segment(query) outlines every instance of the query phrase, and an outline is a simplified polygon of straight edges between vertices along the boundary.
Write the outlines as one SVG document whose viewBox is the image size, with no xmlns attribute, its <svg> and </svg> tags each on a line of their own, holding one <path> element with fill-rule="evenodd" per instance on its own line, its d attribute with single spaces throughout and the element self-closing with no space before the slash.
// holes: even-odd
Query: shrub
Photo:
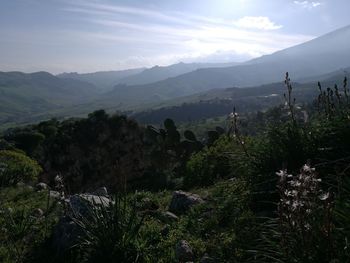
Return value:
<svg viewBox="0 0 350 263">
<path fill-rule="evenodd" d="M 0 152 L 0 187 L 14 185 L 19 182 L 30 182 L 36 180 L 38 176 L 42 171 L 42 169 L 37 162 L 33 160 L 27 156 L 21 153 L 13 151 L 4 150 Z"/>
<path fill-rule="evenodd" d="M 213 146 L 209 147 L 206 147 L 201 151 L 193 155 L 187 163 L 186 168 L 186 172 L 184 182 L 185 187 L 202 186 L 206 186 L 214 184 L 218 180 L 223 178 L 227 178 L 233 175 L 231 169 L 232 165 L 231 158 L 231 154 L 235 151 L 237 147 L 234 141 L 230 138 L 226 136 L 222 136 L 220 139 L 215 142 Z"/>
<path fill-rule="evenodd" d="M 74 222 L 77 224 L 82 234 L 77 246 L 80 252 L 82 262 L 123 262 L 127 263 L 142 262 L 145 255 L 143 255 L 142 244 L 140 236 L 140 229 L 143 224 L 143 218 L 139 217 L 134 203 L 130 205 L 130 201 L 124 196 L 117 196 L 113 199 L 107 204 L 102 202 L 100 206 L 96 204 L 87 211 L 85 215 L 75 214 L 73 217 Z"/>
</svg>

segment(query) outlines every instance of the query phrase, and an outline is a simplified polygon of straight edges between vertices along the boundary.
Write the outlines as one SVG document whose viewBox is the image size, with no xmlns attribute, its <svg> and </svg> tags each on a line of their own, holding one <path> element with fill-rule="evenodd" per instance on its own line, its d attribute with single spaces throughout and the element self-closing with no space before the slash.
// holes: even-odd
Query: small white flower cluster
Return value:
<svg viewBox="0 0 350 263">
<path fill-rule="evenodd" d="M 238 113 L 234 112 L 231 112 L 228 117 L 228 118 L 232 120 L 233 119 L 239 118 L 238 117 Z"/>
<path fill-rule="evenodd" d="M 306 230 L 310 229 L 308 221 L 307 217 L 315 211 L 319 205 L 319 201 L 326 201 L 330 198 L 330 194 L 322 191 L 320 187 L 321 179 L 318 178 L 315 169 L 306 164 L 301 169 L 299 174 L 295 176 L 287 173 L 287 170 L 282 170 L 276 173 L 280 178 L 278 186 L 280 193 L 280 198 L 279 207 L 280 215 L 294 226 L 297 225 L 297 218 L 301 219 L 305 222 L 300 222 L 304 226 Z"/>
<path fill-rule="evenodd" d="M 60 196 L 60 199 L 64 200 L 65 196 L 64 189 L 64 181 L 62 176 L 58 174 L 59 175 L 56 175 L 54 179 L 55 185 L 55 189 L 59 192 Z"/>
</svg>

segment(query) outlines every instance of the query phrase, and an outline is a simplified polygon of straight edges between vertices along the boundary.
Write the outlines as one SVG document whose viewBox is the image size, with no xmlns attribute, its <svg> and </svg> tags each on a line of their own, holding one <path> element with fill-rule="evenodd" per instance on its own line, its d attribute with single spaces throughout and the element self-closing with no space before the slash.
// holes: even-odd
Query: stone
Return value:
<svg viewBox="0 0 350 263">
<path fill-rule="evenodd" d="M 50 194 L 50 198 L 60 200 L 61 198 L 61 194 L 57 191 L 50 191 L 49 196 Z"/>
<path fill-rule="evenodd" d="M 42 182 L 38 183 L 36 186 L 36 190 L 38 191 L 47 190 L 49 188 L 47 184 Z"/>
<path fill-rule="evenodd" d="M 94 195 L 108 197 L 109 195 L 106 187 L 101 187 L 97 189 L 92 193 Z"/>
<path fill-rule="evenodd" d="M 80 229 L 77 225 L 70 217 L 66 216 L 60 218 L 59 222 L 56 225 L 53 230 L 53 239 L 52 237 L 53 246 L 57 251 L 59 253 L 65 251 L 66 251 L 75 245 L 82 234 Z"/>
<path fill-rule="evenodd" d="M 36 218 L 40 218 L 44 215 L 44 211 L 42 209 L 38 208 L 33 211 L 33 216 L 38 217 Z"/>
<path fill-rule="evenodd" d="M 75 214 L 83 216 L 88 216 L 91 209 L 97 208 L 101 206 L 105 206 L 105 207 L 109 206 L 111 201 L 110 199 L 106 197 L 88 194 L 75 194 L 77 195 L 73 195 L 68 198 L 68 203 L 71 209 Z"/>
<path fill-rule="evenodd" d="M 179 221 L 178 220 L 178 216 L 177 216 L 173 213 L 169 211 L 164 212 L 162 214 L 162 218 L 166 221 L 170 223 L 171 222 Z"/>
<path fill-rule="evenodd" d="M 209 256 L 207 253 L 201 258 L 200 263 L 214 263 L 214 259 L 210 257 Z"/>
<path fill-rule="evenodd" d="M 175 253 L 176 259 L 180 262 L 188 262 L 193 260 L 194 256 L 192 249 L 188 242 L 186 240 L 182 240 L 177 243 Z"/>
<path fill-rule="evenodd" d="M 193 206 L 199 204 L 204 203 L 204 201 L 199 195 L 186 192 L 182 191 L 175 191 L 172 196 L 172 198 L 171 202 L 169 206 L 169 211 L 177 214 L 181 214 L 185 213 Z"/>
</svg>

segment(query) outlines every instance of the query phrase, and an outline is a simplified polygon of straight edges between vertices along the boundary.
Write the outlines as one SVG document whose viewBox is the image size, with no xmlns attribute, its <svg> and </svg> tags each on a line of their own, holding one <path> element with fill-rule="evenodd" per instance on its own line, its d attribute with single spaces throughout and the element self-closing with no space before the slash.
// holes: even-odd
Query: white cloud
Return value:
<svg viewBox="0 0 350 263">
<path fill-rule="evenodd" d="M 113 67 L 125 67 L 152 66 L 152 64 L 165 65 L 182 61 L 204 61 L 209 58 L 216 61 L 242 60 L 267 54 L 310 40 L 312 36 L 288 34 L 276 30 L 283 26 L 272 22 L 268 16 L 246 16 L 234 21 L 215 17 L 206 17 L 194 14 L 179 12 L 161 12 L 156 9 L 145 9 L 116 5 L 98 4 L 84 1 L 80 1 L 62 10 L 66 12 L 85 14 L 75 18 L 93 25 L 94 31 L 77 30 L 70 33 L 67 39 L 79 41 L 83 41 L 92 50 L 107 50 L 111 53 L 115 52 L 119 64 Z"/>
<path fill-rule="evenodd" d="M 294 1 L 294 5 L 295 4 L 302 7 L 303 8 L 310 9 L 318 7 L 322 5 L 322 3 L 321 2 L 307 1 Z"/>
<path fill-rule="evenodd" d="M 274 30 L 282 28 L 282 26 L 280 25 L 278 25 L 271 21 L 268 17 L 262 16 L 255 16 L 257 17 L 251 16 L 246 16 L 234 22 L 234 25 L 241 28 L 255 29 L 266 30 Z"/>
</svg>

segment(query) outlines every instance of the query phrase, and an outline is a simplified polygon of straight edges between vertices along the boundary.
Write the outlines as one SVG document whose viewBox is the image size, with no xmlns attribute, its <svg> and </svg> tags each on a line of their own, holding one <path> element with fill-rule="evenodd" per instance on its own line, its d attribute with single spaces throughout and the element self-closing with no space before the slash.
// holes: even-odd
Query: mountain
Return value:
<svg viewBox="0 0 350 263">
<path fill-rule="evenodd" d="M 171 100 L 153 104 L 148 106 L 149 110 L 144 110 L 132 113 L 132 117 L 141 123 L 150 124 L 161 124 L 166 118 L 170 118 L 177 122 L 195 121 L 228 115 L 232 110 L 234 105 L 236 110 L 241 113 L 258 111 L 264 110 L 284 103 L 284 94 L 286 90 L 283 82 L 278 82 L 255 87 L 241 88 L 236 88 L 214 89 L 184 97 L 182 97 Z M 304 83 L 293 82 L 293 95 L 297 103 L 308 103 L 315 99 L 319 93 L 317 79 L 312 78 L 310 82 Z M 337 84 L 341 92 L 343 89 L 342 84 L 345 77 L 349 77 L 349 73 L 344 74 L 344 71 L 337 71 L 327 74 L 318 76 L 323 88 L 332 87 Z"/>
<path fill-rule="evenodd" d="M 350 25 L 302 44 L 258 58 L 236 66 L 221 68 L 202 68 L 195 71 L 154 83 L 144 85 L 124 86 L 120 85 L 116 86 L 114 90 L 105 95 L 103 99 L 120 103 L 125 107 L 136 106 L 142 104 L 184 96 L 216 88 L 223 88 L 235 86 L 240 87 L 246 87 L 266 84 L 283 80 L 286 71 L 290 72 L 290 76 L 295 80 L 323 74 L 338 70 L 349 66 L 350 60 Z"/>
<path fill-rule="evenodd" d="M 65 107 L 89 101 L 97 95 L 95 86 L 91 84 L 77 80 L 59 78 L 47 72 L 38 72 L 29 74 L 18 72 L 0 72 L 0 123 L 11 122 L 15 122 L 33 119 L 35 114 L 41 114 Z"/>
<path fill-rule="evenodd" d="M 137 69 L 132 69 L 117 71 L 103 71 L 92 73 L 88 73 L 80 74 L 75 72 L 69 73 L 64 73 L 57 75 L 57 77 L 67 79 L 71 79 L 78 80 L 90 83 L 97 87 L 98 91 L 103 92 L 110 90 L 116 85 L 120 83 L 120 80 L 142 72 L 146 68 L 135 68 Z"/>
<path fill-rule="evenodd" d="M 185 63 L 182 62 L 168 66 L 156 66 L 149 69 L 145 69 L 145 70 L 135 75 L 130 76 L 120 80 L 119 82 L 122 84 L 131 85 L 140 85 L 152 83 L 181 75 L 201 68 L 218 67 L 227 67 L 240 64 L 238 63 Z"/>
</svg>

